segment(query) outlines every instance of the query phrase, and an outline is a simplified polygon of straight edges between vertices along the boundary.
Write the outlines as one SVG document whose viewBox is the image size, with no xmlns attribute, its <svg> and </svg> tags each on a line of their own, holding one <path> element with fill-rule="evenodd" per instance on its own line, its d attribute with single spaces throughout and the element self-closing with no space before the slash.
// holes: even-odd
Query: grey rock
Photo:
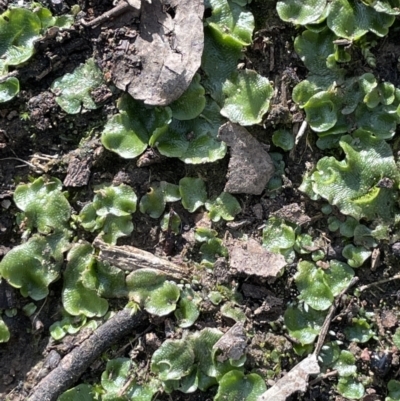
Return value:
<svg viewBox="0 0 400 401">
<path fill-rule="evenodd" d="M 273 175 L 275 171 L 272 159 L 269 155 L 263 148 L 262 144 L 257 140 L 242 126 L 228 122 L 219 128 L 218 138 L 226 143 L 231 149 L 231 155 L 227 177 L 227 181 L 224 191 L 231 193 L 243 193 L 256 195 L 260 195 Z"/>
</svg>

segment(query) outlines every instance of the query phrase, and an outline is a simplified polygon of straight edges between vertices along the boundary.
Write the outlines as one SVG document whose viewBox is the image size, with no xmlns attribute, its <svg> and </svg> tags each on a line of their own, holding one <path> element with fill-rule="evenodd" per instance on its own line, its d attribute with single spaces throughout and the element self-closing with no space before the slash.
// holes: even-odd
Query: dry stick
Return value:
<svg viewBox="0 0 400 401">
<path fill-rule="evenodd" d="M 354 277 L 347 286 L 341 292 L 336 298 L 330 308 L 327 316 L 326 317 L 320 332 L 316 346 L 314 352 L 317 357 L 322 347 L 329 329 L 329 327 L 336 309 L 340 301 L 342 296 L 359 280 L 358 277 Z"/>
<path fill-rule="evenodd" d="M 307 126 L 307 122 L 305 119 L 302 123 L 298 132 L 295 139 L 295 145 L 297 145 L 302 137 L 306 131 Z"/>
<path fill-rule="evenodd" d="M 135 247 L 126 245 L 124 246 L 113 246 L 105 243 L 97 237 L 92 245 L 100 250 L 98 257 L 102 262 L 106 262 L 124 271 L 132 271 L 144 268 L 150 268 L 170 278 L 177 280 L 187 279 L 191 274 L 187 265 L 182 266 L 175 264 L 169 261 L 158 257 L 151 253 Z"/>
<path fill-rule="evenodd" d="M 336 376 L 338 375 L 338 371 L 337 370 L 333 370 L 317 377 L 313 380 L 309 382 L 309 386 L 312 386 L 320 382 L 321 381 L 330 377 Z"/>
<path fill-rule="evenodd" d="M 104 13 L 98 17 L 90 21 L 86 21 L 83 19 L 80 20 L 81 24 L 86 27 L 94 27 L 99 24 L 119 15 L 123 13 L 129 9 L 134 10 L 138 13 L 136 14 L 139 15 L 139 10 L 135 8 L 131 5 L 132 1 L 127 2 L 123 0 L 116 6 L 110 10 Z"/>
<path fill-rule="evenodd" d="M 0 78 L 0 83 L 2 83 L 6 81 L 10 78 L 12 77 L 16 77 L 18 75 L 18 71 L 16 70 L 11 72 L 10 72 L 7 74 L 1 77 Z"/>
<path fill-rule="evenodd" d="M 378 286 L 381 284 L 395 280 L 400 279 L 400 274 L 397 274 L 393 276 L 392 277 L 368 284 L 364 285 L 359 288 L 360 293 L 361 292 L 369 288 L 374 286 Z"/>
<path fill-rule="evenodd" d="M 116 314 L 100 327 L 86 340 L 78 347 L 74 349 L 62 359 L 58 367 L 46 376 L 35 388 L 32 395 L 31 394 L 27 401 L 56 401 L 60 395 L 71 387 L 94 361 L 113 344 L 126 335 L 130 334 L 136 327 L 144 322 L 147 315 L 143 312 L 137 312 L 134 316 L 131 309 L 124 309 Z"/>
<path fill-rule="evenodd" d="M 0 159 L 0 161 L 12 160 L 16 160 L 21 162 L 25 164 L 34 169 L 36 169 L 36 166 L 31 163 L 24 160 L 20 158 L 16 157 L 8 157 Z M 41 168 L 39 165 L 38 167 L 41 169 Z"/>
</svg>

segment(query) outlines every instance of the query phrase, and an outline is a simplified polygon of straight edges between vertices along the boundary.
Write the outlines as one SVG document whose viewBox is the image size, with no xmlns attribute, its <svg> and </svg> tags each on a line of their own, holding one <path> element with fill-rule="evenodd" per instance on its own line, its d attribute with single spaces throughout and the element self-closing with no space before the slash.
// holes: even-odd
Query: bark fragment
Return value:
<svg viewBox="0 0 400 401">
<path fill-rule="evenodd" d="M 60 395 L 74 385 L 79 378 L 94 361 L 113 344 L 136 328 L 145 321 L 146 314 L 143 312 L 139 312 L 133 315 L 131 309 L 124 309 L 116 314 L 100 327 L 86 340 L 78 347 L 74 349 L 62 359 L 58 367 L 56 368 L 38 384 L 28 399 L 28 401 L 56 401 Z"/>
</svg>

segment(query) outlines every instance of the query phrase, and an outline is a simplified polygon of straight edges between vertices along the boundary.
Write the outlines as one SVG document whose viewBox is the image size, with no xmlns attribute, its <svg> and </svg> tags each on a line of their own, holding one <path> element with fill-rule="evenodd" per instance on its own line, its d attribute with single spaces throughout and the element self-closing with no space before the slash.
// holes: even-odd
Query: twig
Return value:
<svg viewBox="0 0 400 401">
<path fill-rule="evenodd" d="M 378 286 L 381 284 L 395 280 L 400 279 L 400 273 L 397 274 L 389 278 L 380 280 L 380 281 L 375 282 L 361 286 L 358 290 L 361 292 L 369 288 L 374 286 Z"/>
<path fill-rule="evenodd" d="M 299 131 L 297 133 L 295 140 L 295 145 L 297 145 L 304 134 L 306 130 L 307 126 L 307 122 L 308 121 L 304 120 L 301 125 Z"/>
<path fill-rule="evenodd" d="M 137 2 L 134 2 L 131 0 L 126 1 L 122 0 L 118 5 L 94 19 L 90 21 L 86 21 L 83 19 L 80 20 L 81 24 L 86 27 L 94 27 L 106 21 L 123 13 L 129 9 L 140 11 L 137 7 Z M 139 9 L 140 7 L 140 1 L 139 3 Z M 137 12 L 137 17 L 139 14 Z"/>
<path fill-rule="evenodd" d="M 113 344 L 126 335 L 130 334 L 136 327 L 145 321 L 146 315 L 144 312 L 137 312 L 134 316 L 131 309 L 124 309 L 116 314 L 100 327 L 86 340 L 78 347 L 74 349 L 62 359 L 58 367 L 46 376 L 35 388 L 27 401 L 56 401 L 60 395 L 72 386 L 92 363 Z"/>
<path fill-rule="evenodd" d="M 135 379 L 135 376 L 132 374 L 128 379 L 121 389 L 119 391 L 117 394 L 117 397 L 122 397 L 125 393 L 128 388 Z"/>
<path fill-rule="evenodd" d="M 12 160 L 16 160 L 21 162 L 29 166 L 34 169 L 35 169 L 38 167 L 34 165 L 33 164 L 26 161 L 17 157 L 8 157 L 0 159 L 0 161 Z M 39 165 L 38 168 L 42 169 L 43 170 Z"/>
<path fill-rule="evenodd" d="M 319 335 L 318 340 L 313 353 L 317 356 L 319 353 L 322 347 L 329 329 L 329 327 L 336 309 L 343 295 L 359 280 L 358 277 L 354 277 L 347 286 L 341 292 L 335 299 L 329 310 L 322 327 Z"/>
<path fill-rule="evenodd" d="M 159 272 L 160 275 L 163 275 L 176 280 L 188 279 L 190 276 L 190 272 L 188 266 L 180 266 L 169 261 L 158 257 L 148 252 L 132 246 L 113 246 L 105 243 L 97 237 L 92 244 L 100 250 L 98 257 L 102 262 L 106 262 L 124 271 L 132 271 L 144 268 L 150 268 Z"/>
<path fill-rule="evenodd" d="M 129 343 L 125 345 L 121 348 L 114 354 L 118 357 L 119 357 L 125 352 L 126 348 L 130 346 L 133 347 L 132 344 L 133 343 L 134 343 L 141 337 L 145 334 L 149 332 L 154 329 L 154 327 L 153 325 L 149 325 L 147 328 L 140 333 L 135 336 L 132 340 L 129 340 Z"/>
<path fill-rule="evenodd" d="M 0 83 L 2 83 L 8 80 L 9 78 L 14 77 L 18 75 L 18 71 L 16 70 L 11 72 L 10 72 L 5 75 L 1 77 L 0 78 Z"/>
<path fill-rule="evenodd" d="M 334 376 L 335 376 L 338 374 L 337 370 L 333 370 L 333 371 L 328 372 L 315 378 L 315 379 L 310 382 L 309 381 L 309 386 L 312 386 L 327 378 Z"/>
<path fill-rule="evenodd" d="M 39 310 L 33 317 L 32 320 L 32 331 L 34 331 L 34 325 L 36 320 L 40 314 L 47 301 L 48 298 L 46 297 Z"/>
</svg>

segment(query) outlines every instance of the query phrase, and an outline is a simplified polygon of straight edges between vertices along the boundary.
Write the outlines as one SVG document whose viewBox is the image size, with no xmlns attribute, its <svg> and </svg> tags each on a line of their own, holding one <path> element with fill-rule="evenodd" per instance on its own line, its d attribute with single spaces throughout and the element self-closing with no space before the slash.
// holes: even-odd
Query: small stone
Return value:
<svg viewBox="0 0 400 401">
<path fill-rule="evenodd" d="M 252 238 L 249 241 L 245 242 L 238 241 L 231 245 L 228 244 L 230 265 L 231 269 L 235 269 L 238 274 L 254 275 L 254 276 L 266 278 L 271 282 L 281 275 L 282 270 L 287 264 L 283 256 L 279 254 L 275 254 L 268 251 Z"/>
<path fill-rule="evenodd" d="M 272 159 L 269 155 L 263 148 L 262 144 L 258 141 L 244 128 L 239 125 L 228 122 L 219 128 L 218 138 L 226 143 L 231 149 L 231 157 L 229 163 L 227 178 L 227 182 L 224 190 L 229 193 L 243 193 L 255 195 L 260 195 L 264 190 L 268 182 L 273 176 L 275 171 Z"/>
<path fill-rule="evenodd" d="M 255 216 L 258 220 L 262 220 L 263 218 L 263 210 L 262 205 L 258 203 L 252 207 L 252 210 Z"/>
<path fill-rule="evenodd" d="M 221 362 L 223 362 L 228 359 L 239 360 L 244 354 L 246 348 L 247 342 L 247 338 L 244 330 L 243 323 L 238 322 L 233 326 L 214 344 L 213 349 L 220 349 L 223 353 L 216 358 Z"/>
<path fill-rule="evenodd" d="M 11 205 L 11 201 L 7 199 L 6 199 L 2 201 L 1 204 L 1 205 L 4 209 L 8 209 Z"/>
<path fill-rule="evenodd" d="M 392 328 L 396 326 L 397 324 L 397 317 L 395 313 L 393 311 L 389 310 L 384 310 L 381 314 L 381 318 L 382 326 L 385 328 Z"/>
</svg>

